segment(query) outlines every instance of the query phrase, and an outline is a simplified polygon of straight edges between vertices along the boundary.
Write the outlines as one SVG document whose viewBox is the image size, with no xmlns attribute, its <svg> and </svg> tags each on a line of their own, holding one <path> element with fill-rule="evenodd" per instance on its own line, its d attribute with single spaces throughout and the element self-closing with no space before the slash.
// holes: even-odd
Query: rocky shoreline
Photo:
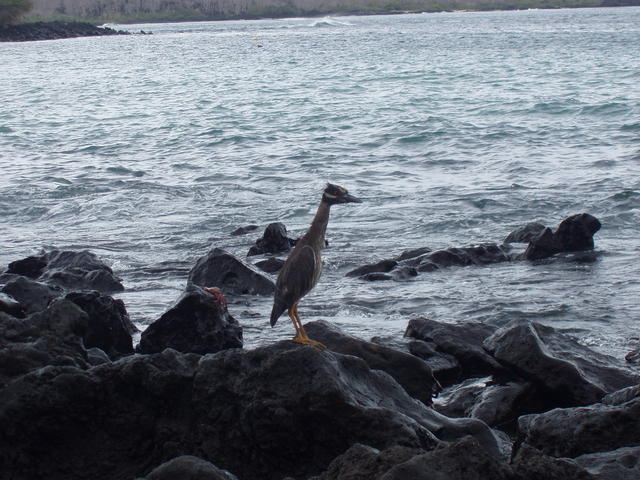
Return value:
<svg viewBox="0 0 640 480">
<path fill-rule="evenodd" d="M 137 347 L 131 339 L 137 328 L 130 322 L 125 305 L 110 295 L 125 288 L 111 269 L 92 253 L 54 250 L 12 262 L 0 276 L 0 477 L 8 479 L 176 479 L 437 480 L 640 479 L 640 371 L 635 365 L 598 353 L 556 329 L 529 321 L 515 321 L 500 328 L 476 323 L 445 324 L 426 318 L 409 319 L 404 337 L 355 338 L 327 320 L 307 323 L 308 334 L 328 347 L 327 351 L 283 341 L 250 350 L 243 349 L 242 326 L 235 320 L 224 296 L 272 295 L 272 281 L 253 266 L 219 249 L 214 249 L 193 265 L 186 289 L 173 306 L 143 332 Z M 574 239 L 583 251 L 593 247 L 583 234 L 598 231 L 592 217 L 574 217 L 571 224 L 589 227 L 548 231 L 535 227 L 527 250 L 544 247 L 548 253 Z M 286 242 L 286 229 L 271 227 L 269 237 L 285 252 L 295 240 Z M 272 252 L 269 242 L 261 241 L 258 246 Z M 418 256 L 431 254 L 417 248 Z"/>
<path fill-rule="evenodd" d="M 127 35 L 129 32 L 115 30 L 108 27 L 99 27 L 90 23 L 77 22 L 53 21 L 51 22 L 38 22 L 13 25 L 0 25 L 0 42 L 18 42 L 62 39 L 80 37 L 96 36 L 119 35 Z"/>
</svg>

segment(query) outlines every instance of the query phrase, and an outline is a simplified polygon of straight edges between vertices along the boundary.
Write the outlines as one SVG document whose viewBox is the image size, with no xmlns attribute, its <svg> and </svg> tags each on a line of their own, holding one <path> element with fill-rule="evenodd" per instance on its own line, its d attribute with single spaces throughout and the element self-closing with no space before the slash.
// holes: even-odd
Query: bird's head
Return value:
<svg viewBox="0 0 640 480">
<path fill-rule="evenodd" d="M 363 203 L 360 199 L 354 196 L 350 195 L 346 189 L 340 186 L 334 184 L 328 183 L 323 193 L 322 200 L 330 205 L 349 203 Z"/>
</svg>

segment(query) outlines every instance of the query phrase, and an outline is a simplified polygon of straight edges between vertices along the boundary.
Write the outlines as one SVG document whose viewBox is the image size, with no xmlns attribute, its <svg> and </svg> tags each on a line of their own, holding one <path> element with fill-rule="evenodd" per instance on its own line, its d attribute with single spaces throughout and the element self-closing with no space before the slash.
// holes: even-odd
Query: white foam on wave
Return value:
<svg viewBox="0 0 640 480">
<path fill-rule="evenodd" d="M 310 27 L 316 27 L 337 26 L 353 26 L 353 24 L 348 22 L 340 21 L 333 19 L 329 17 L 325 17 L 321 19 L 316 21 L 315 21 L 308 25 Z"/>
</svg>

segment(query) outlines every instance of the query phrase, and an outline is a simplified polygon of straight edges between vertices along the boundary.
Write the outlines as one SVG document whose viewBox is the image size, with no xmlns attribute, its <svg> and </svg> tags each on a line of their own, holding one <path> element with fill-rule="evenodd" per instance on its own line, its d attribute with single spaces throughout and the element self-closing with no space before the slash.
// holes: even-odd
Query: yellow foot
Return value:
<svg viewBox="0 0 640 480">
<path fill-rule="evenodd" d="M 296 336 L 291 340 L 297 343 L 308 345 L 313 347 L 319 350 L 326 350 L 328 347 L 321 343 L 313 340 L 307 337 Z"/>
</svg>

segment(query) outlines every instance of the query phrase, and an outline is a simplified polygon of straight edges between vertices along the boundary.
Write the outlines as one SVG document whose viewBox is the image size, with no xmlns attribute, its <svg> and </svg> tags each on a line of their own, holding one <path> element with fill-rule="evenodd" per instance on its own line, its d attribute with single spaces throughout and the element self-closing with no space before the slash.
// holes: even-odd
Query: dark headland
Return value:
<svg viewBox="0 0 640 480">
<path fill-rule="evenodd" d="M 52 22 L 43 22 L 25 23 L 13 25 L 0 25 L 0 42 L 17 42 L 60 39 L 80 37 L 116 35 L 124 35 L 129 33 L 116 30 L 106 27 L 100 27 L 90 23 L 84 22 L 50 21 Z"/>
</svg>

